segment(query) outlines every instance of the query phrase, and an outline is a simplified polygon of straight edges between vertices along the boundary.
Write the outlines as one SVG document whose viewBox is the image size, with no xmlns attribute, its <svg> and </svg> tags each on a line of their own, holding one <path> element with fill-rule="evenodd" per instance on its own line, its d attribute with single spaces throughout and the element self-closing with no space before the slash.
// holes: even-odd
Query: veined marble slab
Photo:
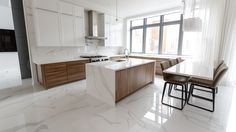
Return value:
<svg viewBox="0 0 236 132">
<path fill-rule="evenodd" d="M 93 63 L 86 64 L 86 65 L 91 66 L 102 67 L 106 69 L 112 70 L 113 71 L 117 71 L 133 67 L 146 64 L 150 63 L 155 62 L 155 60 L 141 59 L 131 58 L 129 59 L 125 59 L 122 61 L 118 62 L 115 60 L 106 61 Z"/>
<path fill-rule="evenodd" d="M 115 76 L 116 72 L 117 71 L 133 67 L 146 64 L 155 62 L 154 60 L 140 59 L 130 59 L 123 61 L 119 62 L 115 61 L 106 61 L 102 62 L 90 63 L 86 64 L 86 75 L 87 93 L 90 95 L 104 102 L 113 106 L 115 106 L 116 98 L 115 94 L 116 92 L 116 80 Z"/>
</svg>

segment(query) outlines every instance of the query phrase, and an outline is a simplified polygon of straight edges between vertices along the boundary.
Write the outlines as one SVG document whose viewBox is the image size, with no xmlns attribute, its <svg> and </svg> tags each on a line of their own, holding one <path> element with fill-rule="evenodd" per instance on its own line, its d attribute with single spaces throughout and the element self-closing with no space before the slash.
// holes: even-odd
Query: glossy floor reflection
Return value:
<svg viewBox="0 0 236 132">
<path fill-rule="evenodd" d="M 118 103 L 116 107 L 110 106 L 93 98 L 86 94 L 86 86 L 85 81 L 82 81 L 62 86 L 52 89 L 28 94 L 0 102 L 0 132 L 80 132 L 234 132 L 236 128 L 234 124 L 235 120 L 236 108 L 235 104 L 236 100 L 236 95 L 232 87 L 220 87 L 219 92 L 216 97 L 216 110 L 213 114 L 187 105 L 183 111 L 176 110 L 160 104 L 162 90 L 164 83 L 159 77 L 156 77 L 155 83 L 148 86 L 140 90 Z"/>
</svg>

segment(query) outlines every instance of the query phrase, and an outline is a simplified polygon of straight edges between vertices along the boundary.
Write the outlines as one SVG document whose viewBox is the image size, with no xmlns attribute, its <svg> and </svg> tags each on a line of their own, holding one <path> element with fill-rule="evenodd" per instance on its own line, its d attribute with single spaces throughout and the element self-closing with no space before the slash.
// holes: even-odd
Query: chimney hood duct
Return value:
<svg viewBox="0 0 236 132">
<path fill-rule="evenodd" d="M 89 11 L 88 12 L 88 25 L 89 35 L 85 37 L 86 39 L 93 40 L 103 40 L 107 39 L 107 38 L 99 34 L 99 28 L 102 28 L 97 26 L 100 26 L 102 26 L 101 24 L 105 25 L 104 21 L 99 21 L 99 15 L 98 12 L 91 10 Z M 99 24 L 99 22 L 100 22 L 100 25 Z"/>
</svg>

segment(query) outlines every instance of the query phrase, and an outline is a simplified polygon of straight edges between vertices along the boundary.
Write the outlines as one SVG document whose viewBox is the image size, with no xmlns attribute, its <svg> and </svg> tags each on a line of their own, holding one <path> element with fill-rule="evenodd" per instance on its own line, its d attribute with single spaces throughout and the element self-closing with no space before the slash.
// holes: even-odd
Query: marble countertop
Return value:
<svg viewBox="0 0 236 132">
<path fill-rule="evenodd" d="M 39 65 L 48 64 L 54 63 L 67 62 L 73 61 L 86 60 L 90 60 L 87 58 L 83 58 L 77 57 L 79 58 L 75 58 L 67 59 L 69 58 L 57 60 L 58 59 L 53 60 L 55 59 L 48 60 L 38 61 L 33 61 L 34 63 Z"/>
<path fill-rule="evenodd" d="M 134 67 L 140 65 L 147 64 L 153 62 L 155 62 L 155 60 L 139 59 L 129 58 L 131 59 L 125 60 L 127 59 L 123 59 L 123 61 L 119 61 L 119 62 L 115 60 L 106 61 L 100 62 L 91 63 L 85 64 L 91 66 L 95 66 L 104 68 L 109 69 L 115 71 L 117 71 L 125 69 L 132 67 Z"/>
<path fill-rule="evenodd" d="M 187 56 L 173 55 L 163 55 L 149 54 L 130 54 L 130 57 L 133 57 L 131 56 L 136 57 L 140 57 L 151 58 L 149 59 L 154 58 L 160 58 L 167 59 L 165 58 L 169 59 L 173 59 L 172 58 L 174 59 L 178 57 L 184 58 L 188 58 L 191 56 Z M 113 55 L 108 57 L 123 57 L 126 55 L 122 54 L 118 54 L 120 55 Z"/>
</svg>

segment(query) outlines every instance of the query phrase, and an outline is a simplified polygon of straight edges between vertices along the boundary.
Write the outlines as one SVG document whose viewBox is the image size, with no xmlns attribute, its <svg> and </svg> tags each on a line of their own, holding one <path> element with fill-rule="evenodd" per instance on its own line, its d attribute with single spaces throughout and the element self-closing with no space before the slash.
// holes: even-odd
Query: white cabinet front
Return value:
<svg viewBox="0 0 236 132">
<path fill-rule="evenodd" d="M 34 0 L 34 5 L 36 8 L 49 10 L 53 11 L 57 11 L 58 6 L 57 5 L 57 0 Z"/>
<path fill-rule="evenodd" d="M 76 17 L 75 20 L 75 29 L 74 27 L 75 31 L 75 44 L 81 46 L 85 44 L 85 40 L 84 35 L 85 34 L 84 31 L 84 25 L 83 27 L 84 23 L 84 19 L 80 18 L 81 17 Z"/>
<path fill-rule="evenodd" d="M 73 15 L 73 5 L 65 2 L 60 1 L 62 2 L 58 2 L 60 3 L 60 13 L 71 15 Z"/>
<path fill-rule="evenodd" d="M 69 15 L 66 15 L 62 14 L 61 17 L 61 31 L 62 45 L 66 46 L 70 45 L 74 45 L 74 17 Z"/>
<path fill-rule="evenodd" d="M 37 45 L 40 46 L 81 46 L 85 45 L 84 36 L 85 38 L 84 29 L 84 8 L 78 6 L 67 2 L 55 0 L 35 0 L 34 17 L 36 30 L 37 38 Z"/>
<path fill-rule="evenodd" d="M 41 9 L 37 9 L 36 12 L 37 17 L 35 22 L 37 23 L 36 26 L 37 41 L 37 45 L 42 46 L 55 46 L 60 45 L 60 40 L 59 27 L 58 14 L 54 12 L 42 10 Z"/>
</svg>

